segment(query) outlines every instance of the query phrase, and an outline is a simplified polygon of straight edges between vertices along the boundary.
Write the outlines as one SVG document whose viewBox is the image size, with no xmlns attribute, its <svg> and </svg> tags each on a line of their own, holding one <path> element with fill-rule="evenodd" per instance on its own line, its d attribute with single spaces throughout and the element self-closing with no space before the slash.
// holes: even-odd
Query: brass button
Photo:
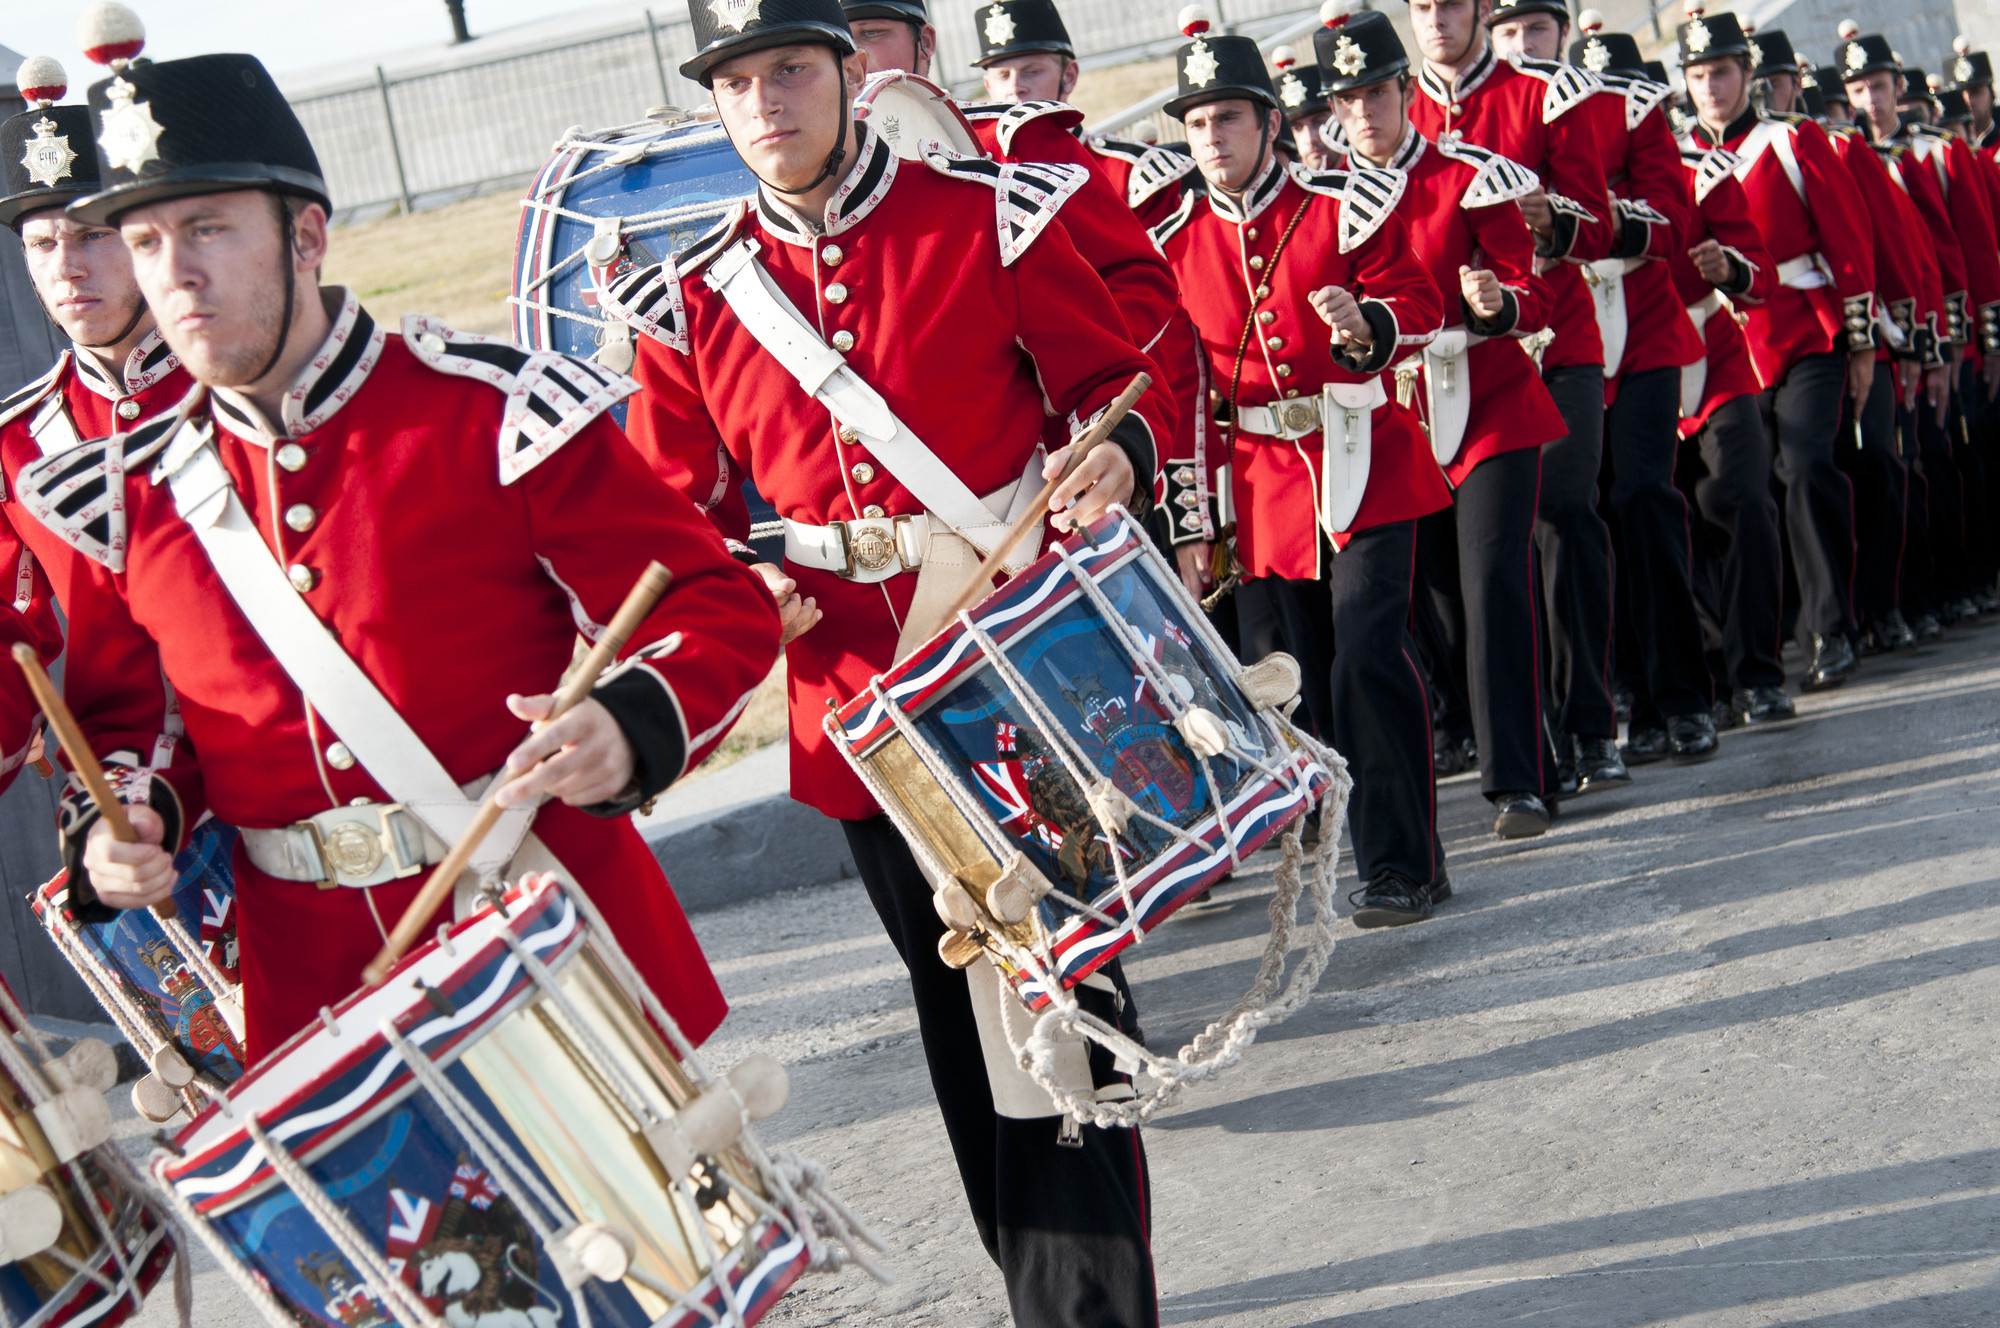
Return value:
<svg viewBox="0 0 2000 1328">
<path fill-rule="evenodd" d="M 855 464 L 851 469 L 851 474 L 854 480 L 858 483 L 866 484 L 874 479 L 875 471 L 872 465 L 864 461 Z"/>
<path fill-rule="evenodd" d="M 843 304 L 848 298 L 849 292 L 847 287 L 840 283 L 832 283 L 825 289 L 825 297 L 831 304 Z"/>
<path fill-rule="evenodd" d="M 1279 377 L 1289 377 L 1292 372 L 1291 366 L 1281 363 L 1276 366 L 1276 372 Z"/>
<path fill-rule="evenodd" d="M 117 403 L 116 412 L 120 418 L 128 421 L 134 419 L 140 414 L 141 410 L 139 403 L 129 399 Z"/>
<path fill-rule="evenodd" d="M 303 447 L 295 443 L 285 443 L 277 449 L 274 459 L 279 466 L 289 472 L 296 472 L 302 469 L 308 460 L 308 454 Z"/>
<path fill-rule="evenodd" d="M 1281 336 L 1274 336 L 1268 338 L 1266 342 L 1267 347 L 1274 350 L 1281 348 L 1284 340 Z"/>
<path fill-rule="evenodd" d="M 327 764 L 337 770 L 347 770 L 355 765 L 355 758 L 344 743 L 336 741 L 327 747 L 324 754 Z"/>
<path fill-rule="evenodd" d="M 317 576 L 313 569 L 302 564 L 292 564 L 287 571 L 288 579 L 293 588 L 302 594 L 310 591 L 315 587 Z"/>
<path fill-rule="evenodd" d="M 1462 105 L 1454 103 L 1448 107 L 1448 114 L 1455 116 L 1463 114 L 1464 109 Z"/>
<path fill-rule="evenodd" d="M 1269 298 L 1271 292 L 1268 285 L 1259 285 L 1255 290 L 1256 297 L 1260 300 Z"/>
<path fill-rule="evenodd" d="M 860 436 L 857 430 L 849 426 L 842 426 L 837 430 L 837 435 L 841 443 L 852 446 L 857 443 Z"/>
<path fill-rule="evenodd" d="M 849 351 L 854 347 L 856 339 L 851 332 L 843 329 L 835 332 L 830 339 L 833 346 L 836 350 L 843 352 Z"/>
<path fill-rule="evenodd" d="M 1253 270 L 1261 270 L 1264 265 L 1264 258 L 1260 255 L 1251 255 L 1248 260 L 1249 267 Z"/>
<path fill-rule="evenodd" d="M 285 524 L 295 531 L 303 533 L 311 529 L 316 519 L 316 512 L 311 506 L 304 504 L 296 504 L 287 508 L 284 513 Z"/>
<path fill-rule="evenodd" d="M 422 349 L 433 355 L 442 355 L 447 348 L 446 343 L 443 338 L 434 332 L 424 332 L 418 336 L 418 342 Z"/>
<path fill-rule="evenodd" d="M 844 259 L 844 252 L 838 244 L 826 244 L 821 252 L 822 261 L 831 266 L 837 266 Z"/>
<path fill-rule="evenodd" d="M 1246 229 L 1245 233 L 1246 239 L 1253 242 L 1259 238 L 1259 232 L 1256 227 L 1252 226 Z"/>
<path fill-rule="evenodd" d="M 1268 325 L 1274 322 L 1276 316 L 1274 311 L 1266 310 L 1259 312 L 1257 316 L 1259 322 L 1263 324 Z"/>
<path fill-rule="evenodd" d="M 1299 394 L 1298 389 L 1287 389 L 1284 395 L 1288 398 L 1296 398 Z"/>
<path fill-rule="evenodd" d="M 864 518 L 875 519 L 883 518 L 886 514 L 884 508 L 878 505 L 871 504 L 863 508 L 862 514 Z"/>
</svg>

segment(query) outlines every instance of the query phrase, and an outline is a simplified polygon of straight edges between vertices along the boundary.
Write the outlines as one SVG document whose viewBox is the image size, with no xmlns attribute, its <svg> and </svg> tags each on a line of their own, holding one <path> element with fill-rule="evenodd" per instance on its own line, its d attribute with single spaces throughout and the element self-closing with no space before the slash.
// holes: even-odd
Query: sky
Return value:
<svg viewBox="0 0 2000 1328">
<path fill-rule="evenodd" d="M 209 52 L 249 52 L 279 75 L 447 42 L 451 30 L 444 0 L 339 0 L 335 3 L 309 3 L 305 0 L 127 0 L 147 24 L 148 55 L 161 60 Z M 103 74 L 80 54 L 75 44 L 75 25 L 88 0 L 5 0 L 0 5 L 0 44 L 23 55 L 50 54 L 63 64 L 77 93 Z M 468 25 L 474 34 L 575 10 L 602 7 L 606 0 L 466 0 Z M 661 16 L 678 12 L 682 0 L 652 0 Z"/>
</svg>

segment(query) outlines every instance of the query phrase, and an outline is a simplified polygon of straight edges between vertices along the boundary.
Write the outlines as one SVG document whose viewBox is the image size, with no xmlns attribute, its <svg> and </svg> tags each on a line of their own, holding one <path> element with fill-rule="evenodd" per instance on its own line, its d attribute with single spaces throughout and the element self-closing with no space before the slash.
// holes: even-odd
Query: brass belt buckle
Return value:
<svg viewBox="0 0 2000 1328">
<path fill-rule="evenodd" d="M 855 558 L 847 523 L 840 520 L 834 520 L 827 523 L 826 528 L 832 535 L 838 550 L 838 565 L 833 569 L 837 575 L 844 579 L 852 580 L 855 576 Z"/>
<path fill-rule="evenodd" d="M 889 565 L 897 556 L 896 544 L 889 530 L 883 529 L 879 519 L 870 519 L 868 524 L 856 523 L 850 526 L 850 566 L 856 566 L 870 573 L 878 572 Z"/>
<path fill-rule="evenodd" d="M 1289 436 L 1300 436 L 1313 431 L 1319 423 L 1312 401 L 1305 399 L 1289 399 L 1280 403 L 1277 409 L 1282 430 Z"/>
<path fill-rule="evenodd" d="M 359 820 L 342 820 L 323 831 L 316 818 L 302 822 L 313 843 L 321 864 L 322 876 L 317 883 L 320 890 L 338 888 L 343 878 L 359 881 L 374 875 L 386 859 L 393 859 L 394 871 L 389 879 L 400 879 L 414 874 L 424 866 L 421 860 L 413 863 L 405 858 L 389 820 L 390 815 L 404 811 L 400 803 L 370 805 L 376 813 L 377 827 L 372 829 Z"/>
</svg>

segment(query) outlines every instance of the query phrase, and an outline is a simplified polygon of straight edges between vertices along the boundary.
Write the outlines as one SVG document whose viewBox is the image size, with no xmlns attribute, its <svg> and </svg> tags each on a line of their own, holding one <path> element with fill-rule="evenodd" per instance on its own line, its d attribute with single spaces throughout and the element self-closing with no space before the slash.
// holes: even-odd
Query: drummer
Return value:
<svg viewBox="0 0 2000 1328">
<path fill-rule="evenodd" d="M 1048 415 L 1087 422 L 1151 364 L 1129 338 L 1105 284 L 1079 255 L 1057 215 L 1075 195 L 1047 185 L 1061 173 L 943 155 L 907 162 L 846 112 L 866 72 L 838 0 L 768 0 L 739 27 L 721 27 L 706 0 L 689 3 L 698 52 L 680 71 L 712 89 L 722 124 L 762 187 L 670 266 L 641 269 L 603 290 L 610 313 L 645 308 L 629 431 L 673 485 L 698 499 L 747 563 L 749 522 L 737 483 L 746 472 L 785 518 L 786 565 L 756 564 L 783 609 L 791 692 L 793 795 L 839 820 L 868 893 L 908 969 L 935 1090 L 982 1241 L 1003 1272 L 1016 1323 L 1027 1326 L 1155 1324 L 1145 1157 L 1136 1131 L 1086 1125 L 1065 1140 L 1065 1119 L 1019 1066 L 998 1027 L 1002 985 L 983 959 L 964 972 L 945 966 L 935 947 L 945 931 L 913 853 L 821 729 L 828 702 L 848 700 L 926 638 L 975 565 L 974 548 L 937 514 L 981 505 L 998 520 L 1061 465 L 1038 452 Z M 1055 494 L 1056 525 L 1093 518 L 1118 501 L 1145 515 L 1172 411 L 1152 390 Z M 831 346 L 904 424 L 894 456 L 828 416 L 784 356 L 790 333 Z M 805 318 L 750 301 L 762 283 L 746 283 L 727 300 L 710 283 L 752 261 Z M 1077 992 L 1085 1008 L 1115 1024 L 1133 1012 L 1111 981 L 1093 976 Z M 1129 1091 L 1106 1059 L 1077 1090 Z M 1007 189 L 1005 221 L 996 218 L 995 188 Z"/>
<path fill-rule="evenodd" d="M 21 471 L 19 504 L 94 563 L 72 594 L 66 691 L 90 745 L 127 802 L 142 843 L 118 844 L 80 792 L 63 800 L 72 901 L 132 909 L 164 899 L 175 883 L 169 857 L 205 807 L 244 830 L 235 859 L 248 1056 L 259 1059 L 347 994 L 494 777 L 511 820 L 486 841 L 487 865 L 508 877 L 548 869 L 586 887 L 671 1014 L 698 1041 L 720 1022 L 725 1003 L 656 861 L 625 814 L 670 784 L 717 743 L 776 657 L 775 604 L 684 499 L 659 482 L 603 413 L 631 383 L 560 354 L 532 354 L 415 316 L 389 331 L 347 290 L 319 285 L 331 201 L 307 136 L 263 66 L 249 55 L 209 55 L 127 67 L 89 90 L 102 187 L 69 206 L 79 226 L 118 226 L 164 338 L 208 394 L 191 427 L 135 433 L 79 447 Z M 625 660 L 580 705 L 524 741 L 527 723 L 547 716 L 578 632 L 595 637 L 653 558 L 673 570 L 673 587 L 631 637 Z M 199 766 L 161 770 L 150 753 L 175 748 L 172 698 Z M 123 506 L 52 501 L 101 480 Z"/>
</svg>

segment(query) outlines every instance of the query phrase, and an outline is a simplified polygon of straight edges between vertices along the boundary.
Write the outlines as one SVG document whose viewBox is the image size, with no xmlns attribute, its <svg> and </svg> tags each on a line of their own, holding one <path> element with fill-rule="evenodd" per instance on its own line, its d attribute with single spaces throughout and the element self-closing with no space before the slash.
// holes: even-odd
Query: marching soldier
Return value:
<svg viewBox="0 0 2000 1328">
<path fill-rule="evenodd" d="M 1740 158 L 1735 173 L 1750 198 L 1752 215 L 1761 219 L 1780 287 L 1764 305 L 1750 308 L 1745 329 L 1764 392 L 1760 406 L 1777 452 L 1775 471 L 1784 488 L 1787 531 L 1801 598 L 1799 622 L 1813 649 L 1802 687 L 1809 691 L 1840 685 L 1857 667 L 1851 638 L 1852 508 L 1848 482 L 1833 460 L 1843 391 L 1860 406 L 1867 401 L 1875 367 L 1872 233 L 1851 178 L 1816 124 L 1763 118 L 1749 100 L 1751 62 L 1748 45 L 1733 13 L 1691 16 L 1677 31 L 1683 74 L 1698 117 L 1690 136 L 1701 148 L 1724 147 Z"/>
<path fill-rule="evenodd" d="M 1607 258 L 1613 250 L 1611 211 L 1591 124 L 1575 112 L 1593 92 L 1596 81 L 1577 67 L 1508 63 L 1499 57 L 1484 24 L 1536 15 L 1552 20 L 1562 0 L 1528 0 L 1523 6 L 1491 7 L 1491 0 L 1410 0 L 1412 27 L 1424 60 L 1409 114 L 1416 129 L 1437 143 L 1447 135 L 1498 153 L 1536 173 L 1542 187 L 1519 199 L 1552 300 L 1550 338 L 1539 356 L 1542 375 L 1566 423 L 1565 437 L 1544 445 L 1536 537 L 1553 658 L 1549 663 L 1558 710 L 1551 718 L 1562 767 L 1572 767 L 1580 793 L 1630 782 L 1616 742 L 1617 721 L 1611 696 L 1609 650 L 1613 604 L 1610 535 L 1596 507 L 1604 422 L 1603 344 L 1579 265 Z"/>
<path fill-rule="evenodd" d="M 1419 521 L 1419 565 L 1454 648 L 1446 671 L 1463 676 L 1480 760 L 1481 788 L 1495 808 L 1495 834 L 1513 839 L 1538 835 L 1550 825 L 1539 672 L 1540 626 L 1532 551 L 1542 444 L 1561 436 L 1565 424 L 1520 340 L 1547 325 L 1548 292 L 1534 274 L 1533 242 L 1513 201 L 1538 187 L 1533 174 L 1497 154 L 1457 141 L 1433 144 L 1408 122 L 1411 78 L 1407 53 L 1386 15 L 1368 10 L 1323 28 L 1316 38 L 1319 68 L 1355 166 L 1400 170 L 1407 179 L 1396 213 L 1407 221 L 1412 245 L 1446 299 L 1447 326 L 1436 342 L 1397 368 L 1426 415 L 1431 448 L 1453 489 L 1453 504 Z"/>
<path fill-rule="evenodd" d="M 1988 52 L 1972 50 L 1970 40 L 1962 35 L 1954 39 L 1953 83 L 1963 94 L 1972 119 L 1966 134 L 1973 147 L 1991 158 L 2000 148 L 2000 128 L 1996 128 L 1994 112 L 1993 72 Z"/>
<path fill-rule="evenodd" d="M 847 700 L 934 632 L 999 524 L 1018 514 L 1066 458 L 1040 451 L 1048 416 L 1089 421 L 1149 362 L 1127 336 L 1108 289 L 1074 247 L 1058 216 L 1089 181 L 1080 167 L 996 162 L 941 152 L 908 162 L 846 113 L 866 71 L 837 0 L 774 0 L 724 26 L 707 3 L 689 4 L 698 46 L 682 74 L 711 88 L 722 125 L 762 185 L 674 263 L 639 269 L 606 286 L 607 307 L 642 332 L 630 433 L 661 475 L 696 499 L 746 562 L 749 520 L 736 483 L 746 472 L 785 518 L 785 567 L 758 566 L 785 614 L 795 795 L 840 821 L 871 899 L 908 969 L 937 1098 L 982 1241 L 1004 1275 L 1015 1320 L 1024 1325 L 1150 1325 L 1158 1321 L 1147 1235 L 1149 1189 L 1138 1131 L 1084 1125 L 1072 1136 L 997 1031 L 1002 1001 L 1015 999 L 989 964 L 947 968 L 936 948 L 945 931 L 914 855 L 820 727 L 828 702 Z M 1124 501 L 1142 516 L 1153 501 L 1159 441 L 1170 436 L 1171 406 L 1150 391 L 1055 496 L 1059 526 Z M 879 394 L 891 423 L 829 415 L 825 356 Z M 1086 1009 L 1115 1023 L 1133 1013 L 1111 980 L 1115 964 L 1077 989 Z M 1129 1091 L 1104 1056 L 1079 1090 Z"/>
<path fill-rule="evenodd" d="M 1442 297 L 1415 255 L 1394 206 L 1408 182 L 1400 172 L 1364 168 L 1318 175 L 1282 163 L 1274 148 L 1283 127 L 1282 108 L 1254 40 L 1209 34 L 1198 15 L 1183 27 L 1192 40 L 1176 52 L 1177 94 L 1164 109 L 1183 121 L 1207 190 L 1184 192 L 1179 209 L 1152 232 L 1173 265 L 1206 348 L 1228 439 L 1242 581 L 1237 593 L 1246 660 L 1283 648 L 1300 660 L 1314 725 L 1352 763 L 1356 781 L 1349 823 L 1361 887 L 1351 897 L 1360 927 L 1396 926 L 1423 920 L 1451 893 L 1435 821 L 1428 696 L 1409 629 L 1417 521 L 1448 506 L 1451 497 L 1412 414 L 1385 389 L 1385 369 L 1430 342 L 1443 321 Z"/>
<path fill-rule="evenodd" d="M 472 860 L 477 871 L 551 870 L 588 888 L 648 980 L 691 1038 L 705 1038 L 725 1013 L 721 994 L 653 856 L 625 814 L 672 782 L 717 743 L 775 658 L 776 608 L 686 501 L 659 482 L 603 413 L 633 385 L 591 364 L 461 333 L 417 315 L 390 332 L 347 291 L 318 284 L 331 202 L 307 136 L 261 63 L 246 55 L 209 55 L 122 68 L 89 90 L 101 188 L 69 205 L 79 226 L 120 228 L 140 287 L 172 351 L 202 387 L 172 414 L 33 463 L 14 476 L 19 505 L 88 561 L 69 598 L 71 647 L 64 685 L 88 740 L 126 800 L 142 843 L 117 843 L 78 790 L 64 800 L 64 838 L 74 905 L 136 908 L 162 900 L 175 884 L 169 856 L 205 808 L 243 830 L 234 862 L 249 1055 L 264 1056 L 346 994 L 494 778 L 506 815 Z M 589 699 L 523 741 L 525 722 L 546 717 L 578 632 L 598 634 L 651 558 L 670 566 L 675 582 Z M 182 726 L 195 761 L 159 765 Z"/>
<path fill-rule="evenodd" d="M 1322 134 L 1332 118 L 1323 72 L 1317 63 L 1299 64 L 1297 53 L 1287 44 L 1273 49 L 1271 60 L 1276 73 L 1275 84 L 1291 135 L 1291 151 L 1300 164 L 1313 171 L 1324 171 L 1333 168 L 1335 156 Z"/>
</svg>

